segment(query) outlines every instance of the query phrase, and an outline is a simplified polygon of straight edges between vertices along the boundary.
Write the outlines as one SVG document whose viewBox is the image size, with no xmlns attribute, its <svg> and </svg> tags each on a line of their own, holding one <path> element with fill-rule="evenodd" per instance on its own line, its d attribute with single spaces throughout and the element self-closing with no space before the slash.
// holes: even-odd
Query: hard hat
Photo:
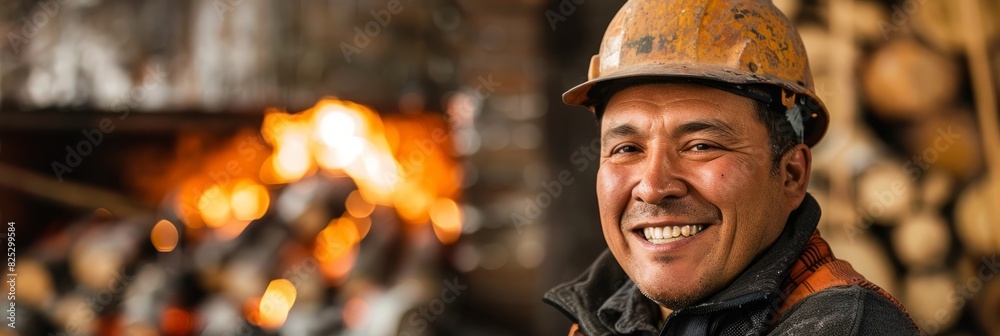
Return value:
<svg viewBox="0 0 1000 336">
<path fill-rule="evenodd" d="M 719 87 L 786 108 L 786 115 L 805 144 L 811 147 L 823 137 L 829 124 L 829 116 L 825 106 L 816 94 L 803 43 L 795 27 L 769 0 L 630 0 L 620 9 L 607 28 L 598 54 L 592 57 L 587 81 L 567 91 L 563 96 L 564 103 L 589 107 L 593 112 L 605 97 L 600 94 L 600 87 L 617 80 L 644 78 L 650 79 L 694 81 Z M 761 98 L 761 87 L 773 89 Z"/>
</svg>

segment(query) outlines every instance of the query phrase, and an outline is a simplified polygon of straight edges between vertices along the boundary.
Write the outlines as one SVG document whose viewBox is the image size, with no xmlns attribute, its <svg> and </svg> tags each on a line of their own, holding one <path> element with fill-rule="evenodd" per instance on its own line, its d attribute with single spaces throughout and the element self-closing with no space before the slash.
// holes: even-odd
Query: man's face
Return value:
<svg viewBox="0 0 1000 336">
<path fill-rule="evenodd" d="M 648 84 L 629 88 L 616 93 L 607 104 L 601 127 L 601 156 L 597 182 L 597 189 L 603 233 L 613 255 L 642 292 L 665 308 L 678 309 L 696 303 L 721 290 L 737 277 L 757 255 L 775 241 L 782 229 L 790 211 L 802 201 L 788 196 L 784 172 L 772 174 L 770 144 L 766 128 L 758 119 L 751 99 L 699 85 L 681 84 Z"/>
</svg>

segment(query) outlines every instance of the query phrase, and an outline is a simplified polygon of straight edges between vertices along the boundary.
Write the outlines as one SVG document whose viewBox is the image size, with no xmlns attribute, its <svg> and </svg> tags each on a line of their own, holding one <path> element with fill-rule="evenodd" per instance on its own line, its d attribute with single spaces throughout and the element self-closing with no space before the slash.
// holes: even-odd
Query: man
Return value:
<svg viewBox="0 0 1000 336">
<path fill-rule="evenodd" d="M 768 333 L 798 335 L 915 335 L 919 331 L 896 299 L 854 271 L 847 262 L 836 259 L 816 229 L 820 213 L 819 204 L 806 192 L 811 169 L 811 147 L 821 139 L 828 125 L 828 112 L 815 93 L 801 38 L 787 19 L 767 0 L 631 0 L 615 15 L 604 37 L 599 54 L 592 59 L 589 80 L 564 94 L 566 103 L 590 107 L 599 121 L 601 149 L 597 188 L 602 229 L 609 248 L 583 275 L 546 293 L 545 299 L 575 322 L 570 335 L 751 335 Z"/>
</svg>

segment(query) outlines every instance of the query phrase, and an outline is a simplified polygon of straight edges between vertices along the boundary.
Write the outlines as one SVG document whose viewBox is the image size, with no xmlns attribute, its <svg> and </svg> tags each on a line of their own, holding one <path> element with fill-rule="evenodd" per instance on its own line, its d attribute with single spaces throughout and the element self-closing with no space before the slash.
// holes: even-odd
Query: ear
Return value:
<svg viewBox="0 0 1000 336">
<path fill-rule="evenodd" d="M 798 144 L 785 154 L 780 165 L 779 177 L 782 182 L 782 186 L 785 203 L 789 208 L 786 210 L 791 211 L 800 205 L 806 194 L 810 177 L 811 169 L 811 151 L 809 147 L 803 144 Z"/>
</svg>

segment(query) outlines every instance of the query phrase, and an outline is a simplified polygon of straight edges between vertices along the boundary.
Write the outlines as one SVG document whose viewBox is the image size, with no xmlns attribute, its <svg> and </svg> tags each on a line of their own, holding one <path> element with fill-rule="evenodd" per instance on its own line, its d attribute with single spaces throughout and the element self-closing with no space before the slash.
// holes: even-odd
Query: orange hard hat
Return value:
<svg viewBox="0 0 1000 336">
<path fill-rule="evenodd" d="M 746 92 L 746 96 L 786 108 L 786 115 L 805 144 L 812 146 L 822 138 L 829 124 L 829 116 L 825 106 L 816 94 L 804 47 L 796 28 L 769 0 L 630 0 L 620 9 L 607 28 L 598 54 L 592 57 L 587 81 L 567 91 L 563 96 L 564 103 L 589 107 L 593 112 L 604 97 L 598 88 L 617 80 L 646 78 L 656 80 L 682 80 L 721 86 L 732 92 Z M 769 93 L 760 98 L 762 86 Z"/>
</svg>

